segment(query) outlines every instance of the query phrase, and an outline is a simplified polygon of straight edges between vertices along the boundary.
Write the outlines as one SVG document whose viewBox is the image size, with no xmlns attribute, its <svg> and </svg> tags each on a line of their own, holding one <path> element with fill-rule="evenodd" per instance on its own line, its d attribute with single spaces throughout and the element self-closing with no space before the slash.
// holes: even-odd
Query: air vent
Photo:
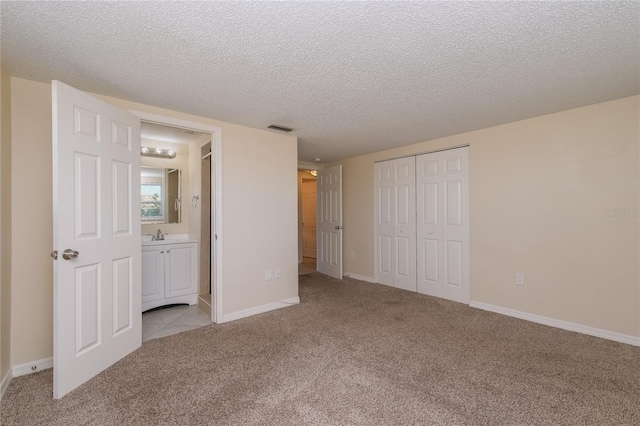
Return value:
<svg viewBox="0 0 640 426">
<path fill-rule="evenodd" d="M 269 125 L 268 128 L 271 129 L 286 132 L 290 132 L 294 130 L 294 129 L 278 125 L 272 124 L 273 125 Z"/>
</svg>

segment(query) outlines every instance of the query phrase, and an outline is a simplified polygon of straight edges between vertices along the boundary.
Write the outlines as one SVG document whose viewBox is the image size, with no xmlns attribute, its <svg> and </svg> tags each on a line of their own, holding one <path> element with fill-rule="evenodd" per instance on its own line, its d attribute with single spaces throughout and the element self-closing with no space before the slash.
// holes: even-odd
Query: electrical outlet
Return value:
<svg viewBox="0 0 640 426">
<path fill-rule="evenodd" d="M 515 278 L 515 284 L 523 286 L 525 284 L 525 280 L 524 273 L 516 273 Z"/>
<path fill-rule="evenodd" d="M 269 269 L 265 269 L 264 274 L 264 280 L 267 281 L 272 279 L 272 275 L 270 267 Z"/>
<path fill-rule="evenodd" d="M 275 268 L 274 273 L 274 278 L 276 279 L 280 279 L 281 277 L 281 269 L 279 268 Z"/>
<path fill-rule="evenodd" d="M 355 258 L 356 257 L 356 253 L 355 250 L 351 250 L 350 256 L 351 258 Z"/>
</svg>

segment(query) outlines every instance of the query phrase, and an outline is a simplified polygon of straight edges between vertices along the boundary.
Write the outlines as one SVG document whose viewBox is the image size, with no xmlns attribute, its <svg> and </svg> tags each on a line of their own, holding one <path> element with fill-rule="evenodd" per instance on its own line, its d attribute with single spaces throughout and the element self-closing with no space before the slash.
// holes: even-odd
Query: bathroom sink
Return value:
<svg viewBox="0 0 640 426">
<path fill-rule="evenodd" d="M 152 235 L 142 235 L 142 245 L 149 246 L 158 245 L 187 242 L 191 242 L 195 241 L 188 238 L 188 234 L 164 234 L 164 240 L 152 240 Z"/>
</svg>

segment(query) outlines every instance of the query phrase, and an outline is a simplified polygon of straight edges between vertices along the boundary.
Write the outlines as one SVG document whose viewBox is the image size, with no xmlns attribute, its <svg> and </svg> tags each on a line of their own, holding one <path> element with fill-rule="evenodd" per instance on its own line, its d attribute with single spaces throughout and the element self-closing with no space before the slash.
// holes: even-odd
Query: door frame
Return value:
<svg viewBox="0 0 640 426">
<path fill-rule="evenodd" d="M 215 323 L 223 323 L 223 223 L 222 194 L 223 190 L 222 179 L 222 131 L 221 127 L 145 112 L 130 109 L 128 112 L 139 117 L 141 121 L 191 130 L 211 134 L 212 152 L 215 161 L 212 165 L 212 171 L 211 200 L 213 201 L 212 212 L 214 218 L 211 228 L 211 238 L 212 244 L 211 259 L 212 267 L 216 273 L 211 275 L 212 285 L 212 296 L 214 303 L 212 303 L 211 321 Z"/>
<path fill-rule="evenodd" d="M 298 187 L 298 195 L 299 199 L 297 209 L 298 207 L 298 227 L 299 231 L 298 246 L 299 247 L 298 254 L 298 262 L 300 265 L 303 261 L 303 250 L 302 246 L 303 242 L 302 235 L 302 200 L 301 202 L 302 192 L 301 181 L 298 174 L 296 174 L 297 183 Z M 299 171 L 319 171 L 325 168 L 323 164 L 317 164 L 299 161 L 297 169 L 299 173 Z M 316 237 L 316 255 L 317 257 L 319 243 Z M 318 203 L 318 194 L 316 197 L 316 206 Z M 316 180 L 317 183 L 317 177 Z"/>
<path fill-rule="evenodd" d="M 317 188 L 317 178 L 315 177 L 311 178 L 303 177 L 302 176 L 300 185 L 301 187 L 301 191 L 300 200 L 301 204 L 302 212 L 304 212 L 305 205 L 304 198 L 304 187 L 305 181 L 309 183 L 309 182 L 313 182 Z M 304 255 L 305 246 L 304 227 L 304 220 L 302 220 L 302 257 L 308 257 Z M 315 259 L 317 259 L 317 249 L 318 245 L 317 238 L 317 231 L 316 234 L 316 245 L 315 252 L 316 250 L 316 255 Z M 317 208 L 313 212 L 317 215 Z M 316 207 L 318 199 L 316 194 Z M 304 215 L 302 215 L 302 219 L 304 219 Z M 316 228 L 317 230 L 317 223 Z M 316 215 L 316 221 L 317 217 Z"/>
</svg>

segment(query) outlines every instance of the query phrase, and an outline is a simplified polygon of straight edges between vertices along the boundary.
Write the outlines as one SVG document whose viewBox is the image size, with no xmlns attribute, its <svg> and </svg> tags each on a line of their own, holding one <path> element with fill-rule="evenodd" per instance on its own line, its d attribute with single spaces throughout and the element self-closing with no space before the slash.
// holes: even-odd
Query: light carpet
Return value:
<svg viewBox="0 0 640 426">
<path fill-rule="evenodd" d="M 301 304 L 222 325 L 213 325 L 152 341 L 63 398 L 52 401 L 52 370 L 13 379 L 1 403 L 2 425 L 418 425 L 640 425 L 640 348 L 549 327 L 476 309 L 453 302 L 350 279 L 340 281 L 315 273 L 299 277 Z"/>
</svg>

